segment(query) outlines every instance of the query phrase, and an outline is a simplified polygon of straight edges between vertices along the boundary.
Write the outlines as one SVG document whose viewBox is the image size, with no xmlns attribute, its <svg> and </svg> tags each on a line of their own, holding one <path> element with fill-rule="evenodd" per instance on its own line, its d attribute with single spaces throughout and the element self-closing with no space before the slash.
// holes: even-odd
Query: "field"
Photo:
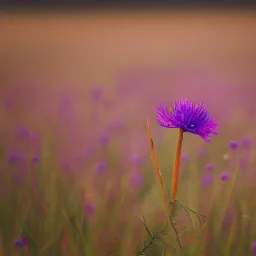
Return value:
<svg viewBox="0 0 256 256">
<path fill-rule="evenodd" d="M 231 256 L 256 255 L 256 193 L 255 124 L 256 63 L 255 32 L 256 20 L 255 11 L 187 10 L 156 12 L 85 12 L 81 11 L 65 12 L 6 12 L 1 14 L 0 69 L 0 160 L 0 256 L 60 256 L 132 256 L 136 255 Z M 201 101 L 218 124 L 216 136 L 211 136 L 211 142 L 206 142 L 195 134 L 186 132 L 183 139 L 177 196 L 173 212 L 166 209 L 155 168 L 147 132 L 147 119 L 149 124 L 169 209 L 172 205 L 171 199 L 172 175 L 178 138 L 178 129 L 167 129 L 157 124 L 157 107 L 163 100 L 169 108 L 173 106 L 174 101 L 187 98 L 193 102 Z"/>
</svg>

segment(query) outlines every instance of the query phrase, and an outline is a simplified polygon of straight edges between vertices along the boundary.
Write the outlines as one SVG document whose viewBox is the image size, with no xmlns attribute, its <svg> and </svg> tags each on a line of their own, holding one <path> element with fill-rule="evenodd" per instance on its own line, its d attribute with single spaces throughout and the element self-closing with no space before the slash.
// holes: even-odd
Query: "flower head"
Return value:
<svg viewBox="0 0 256 256">
<path fill-rule="evenodd" d="M 171 128 L 181 128 L 184 132 L 188 132 L 193 133 L 199 136 L 208 142 L 210 134 L 217 134 L 216 130 L 217 124 L 209 115 L 206 109 L 203 104 L 199 103 L 194 104 L 187 99 L 182 99 L 175 102 L 173 108 L 168 110 L 163 102 L 157 107 L 157 121 L 159 125 L 164 127 Z"/>
<path fill-rule="evenodd" d="M 207 174 L 203 176 L 200 182 L 201 187 L 202 186 L 205 186 L 211 183 L 212 183 L 213 179 L 212 175 L 211 174 Z"/>
<path fill-rule="evenodd" d="M 238 143 L 235 141 L 230 141 L 229 146 L 230 150 L 236 150 L 238 147 Z"/>
<path fill-rule="evenodd" d="M 226 172 L 224 172 L 220 174 L 220 179 L 223 181 L 227 181 L 230 177 L 230 175 Z"/>
<path fill-rule="evenodd" d="M 256 241 L 253 241 L 251 244 L 251 249 L 252 253 L 256 254 Z"/>
<path fill-rule="evenodd" d="M 211 171 L 214 169 L 214 165 L 211 163 L 207 163 L 204 167 L 204 169 L 208 171 L 208 170 Z"/>
<path fill-rule="evenodd" d="M 108 166 L 106 162 L 102 161 L 98 161 L 100 162 L 96 162 L 95 167 L 96 172 L 99 173 L 104 173 L 107 169 Z"/>
<path fill-rule="evenodd" d="M 86 215 L 93 215 L 95 208 L 94 210 L 94 206 L 91 201 L 87 200 L 83 202 L 83 213 Z"/>
<path fill-rule="evenodd" d="M 252 143 L 252 141 L 250 137 L 244 136 L 241 138 L 241 144 L 244 149 L 251 149 Z"/>
<path fill-rule="evenodd" d="M 40 156 L 34 155 L 31 160 L 31 161 L 35 163 L 39 162 L 39 157 Z"/>
<path fill-rule="evenodd" d="M 14 241 L 14 247 L 17 247 L 15 248 L 20 247 L 24 247 L 26 243 L 26 239 L 23 235 L 22 237 Z"/>
<path fill-rule="evenodd" d="M 187 154 L 183 152 L 181 154 L 181 160 L 183 163 L 187 163 L 189 161 L 189 157 L 188 154 Z"/>
</svg>

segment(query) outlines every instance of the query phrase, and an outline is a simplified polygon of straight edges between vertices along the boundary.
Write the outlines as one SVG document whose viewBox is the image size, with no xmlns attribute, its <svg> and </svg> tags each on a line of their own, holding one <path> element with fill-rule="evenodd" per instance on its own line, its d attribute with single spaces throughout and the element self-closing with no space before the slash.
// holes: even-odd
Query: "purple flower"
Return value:
<svg viewBox="0 0 256 256">
<path fill-rule="evenodd" d="M 248 136 L 243 136 L 241 139 L 241 144 L 244 149 L 250 149 L 252 145 L 252 141 L 251 138 L 247 137 Z"/>
<path fill-rule="evenodd" d="M 102 173 L 106 171 L 107 169 L 107 163 L 103 161 L 100 161 L 95 164 L 95 169 L 98 173 Z"/>
<path fill-rule="evenodd" d="M 183 163 L 187 163 L 189 161 L 189 157 L 188 154 L 187 154 L 183 152 L 181 154 L 181 160 Z"/>
<path fill-rule="evenodd" d="M 30 138 L 30 133 L 27 127 L 21 125 L 21 126 L 16 127 L 16 132 L 17 136 L 23 139 L 25 139 L 25 140 Z"/>
<path fill-rule="evenodd" d="M 109 134 L 105 132 L 104 132 L 100 134 L 99 138 L 100 142 L 102 145 L 106 145 L 108 143 L 109 139 Z"/>
<path fill-rule="evenodd" d="M 252 253 L 256 254 L 256 241 L 253 241 L 251 244 L 251 249 Z"/>
<path fill-rule="evenodd" d="M 224 172 L 220 174 L 220 179 L 223 181 L 225 181 L 229 179 L 230 177 L 230 175 L 228 173 Z"/>
<path fill-rule="evenodd" d="M 5 93 L 3 100 L 3 104 L 6 110 L 11 110 L 15 107 L 16 103 L 16 100 L 13 94 L 7 93 L 6 95 Z"/>
<path fill-rule="evenodd" d="M 129 181 L 129 185 L 132 187 L 136 187 L 140 186 L 143 182 L 143 178 L 141 174 L 137 172 L 134 172 L 130 177 Z"/>
<path fill-rule="evenodd" d="M 230 149 L 232 150 L 236 150 L 238 147 L 238 143 L 234 141 L 230 141 L 229 146 Z"/>
<path fill-rule="evenodd" d="M 157 107 L 157 121 L 159 125 L 164 127 L 171 128 L 181 128 L 185 132 L 189 132 L 195 134 L 199 136 L 206 141 L 210 140 L 209 136 L 212 134 L 216 135 L 217 134 L 216 130 L 217 124 L 209 115 L 206 109 L 203 104 L 199 103 L 194 104 L 187 99 L 182 99 L 175 102 L 173 108 L 168 110 L 163 102 Z"/>
<path fill-rule="evenodd" d="M 84 200 L 83 207 L 83 211 L 85 215 L 93 215 L 94 211 L 94 207 L 92 203 L 90 201 L 86 200 L 85 202 Z"/>
<path fill-rule="evenodd" d="M 131 160 L 132 163 L 139 165 L 142 163 L 142 160 L 140 156 L 136 155 L 132 155 Z"/>
<path fill-rule="evenodd" d="M 14 241 L 14 247 L 20 248 L 25 246 L 26 242 L 26 239 L 23 235 L 22 237 Z"/>
<path fill-rule="evenodd" d="M 211 174 L 207 174 L 203 176 L 200 182 L 201 187 L 202 186 L 205 186 L 209 184 L 213 181 L 212 175 Z"/>
<path fill-rule="evenodd" d="M 214 165 L 211 163 L 207 163 L 204 168 L 206 170 L 212 171 L 214 169 Z"/>
<path fill-rule="evenodd" d="M 15 164 L 20 162 L 24 159 L 23 158 L 20 154 L 16 153 L 10 153 L 7 155 L 7 159 L 9 163 Z"/>
<path fill-rule="evenodd" d="M 35 163 L 39 162 L 39 157 L 40 156 L 34 155 L 31 160 L 31 161 Z"/>
</svg>

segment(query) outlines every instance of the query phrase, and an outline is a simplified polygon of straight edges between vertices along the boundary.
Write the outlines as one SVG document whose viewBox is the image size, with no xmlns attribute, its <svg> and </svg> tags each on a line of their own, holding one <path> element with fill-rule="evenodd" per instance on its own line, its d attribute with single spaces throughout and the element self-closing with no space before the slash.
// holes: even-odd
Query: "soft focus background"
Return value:
<svg viewBox="0 0 256 256">
<path fill-rule="evenodd" d="M 166 216 L 150 156 L 146 136 L 141 125 L 148 115 L 167 194 L 171 183 L 171 174 L 176 144 L 177 131 L 160 128 L 155 124 L 155 108 L 162 100 L 171 105 L 175 99 L 186 97 L 203 102 L 219 124 L 219 135 L 213 138 L 210 144 L 191 134 L 185 134 L 178 198 L 188 207 L 206 216 L 207 223 L 201 236 L 190 231 L 182 237 L 189 246 L 184 249 L 186 255 L 247 255 L 256 251 L 256 228 L 253 224 L 255 209 L 255 162 L 253 143 L 255 137 L 256 47 L 256 18 L 255 11 L 193 10 L 175 10 L 169 11 L 49 12 L 1 12 L 0 67 L 1 127 L 1 224 L 1 255 L 125 255 L 135 255 L 138 243 L 142 247 L 146 231 L 139 219 L 144 215 L 149 228 L 158 230 L 164 225 Z M 147 255 L 172 255 L 173 250 L 159 242 L 150 247 Z M 26 237 L 25 245 L 17 249 L 17 243 L 13 248 L 13 241 Z M 237 187 L 232 181 L 238 167 L 239 181 Z M 228 148 L 231 140 L 237 141 L 238 149 Z M 175 245 L 175 235 L 165 238 L 171 245 Z M 191 225 L 189 218 L 180 222 Z"/>
</svg>

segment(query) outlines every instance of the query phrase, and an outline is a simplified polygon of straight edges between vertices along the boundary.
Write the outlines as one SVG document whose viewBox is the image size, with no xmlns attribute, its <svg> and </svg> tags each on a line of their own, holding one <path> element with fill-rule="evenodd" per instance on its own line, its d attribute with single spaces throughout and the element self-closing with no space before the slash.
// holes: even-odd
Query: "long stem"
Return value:
<svg viewBox="0 0 256 256">
<path fill-rule="evenodd" d="M 184 133 L 183 129 L 180 128 L 179 131 L 178 140 L 178 144 L 177 144 L 175 160 L 173 169 L 172 180 L 171 194 L 172 208 L 172 212 L 174 209 L 174 201 L 175 201 L 178 188 L 178 180 L 179 176 L 180 160 L 181 152 L 183 137 L 183 133 Z"/>
<path fill-rule="evenodd" d="M 159 167 L 157 158 L 152 137 L 151 132 L 149 121 L 147 118 L 147 128 L 146 128 L 143 126 L 147 134 L 150 148 L 151 152 L 151 155 L 153 163 L 157 178 L 158 182 L 160 186 L 161 192 L 166 209 L 168 217 L 169 217 L 169 211 L 167 203 L 167 200 L 164 189 L 163 182 L 161 174 Z"/>
</svg>

